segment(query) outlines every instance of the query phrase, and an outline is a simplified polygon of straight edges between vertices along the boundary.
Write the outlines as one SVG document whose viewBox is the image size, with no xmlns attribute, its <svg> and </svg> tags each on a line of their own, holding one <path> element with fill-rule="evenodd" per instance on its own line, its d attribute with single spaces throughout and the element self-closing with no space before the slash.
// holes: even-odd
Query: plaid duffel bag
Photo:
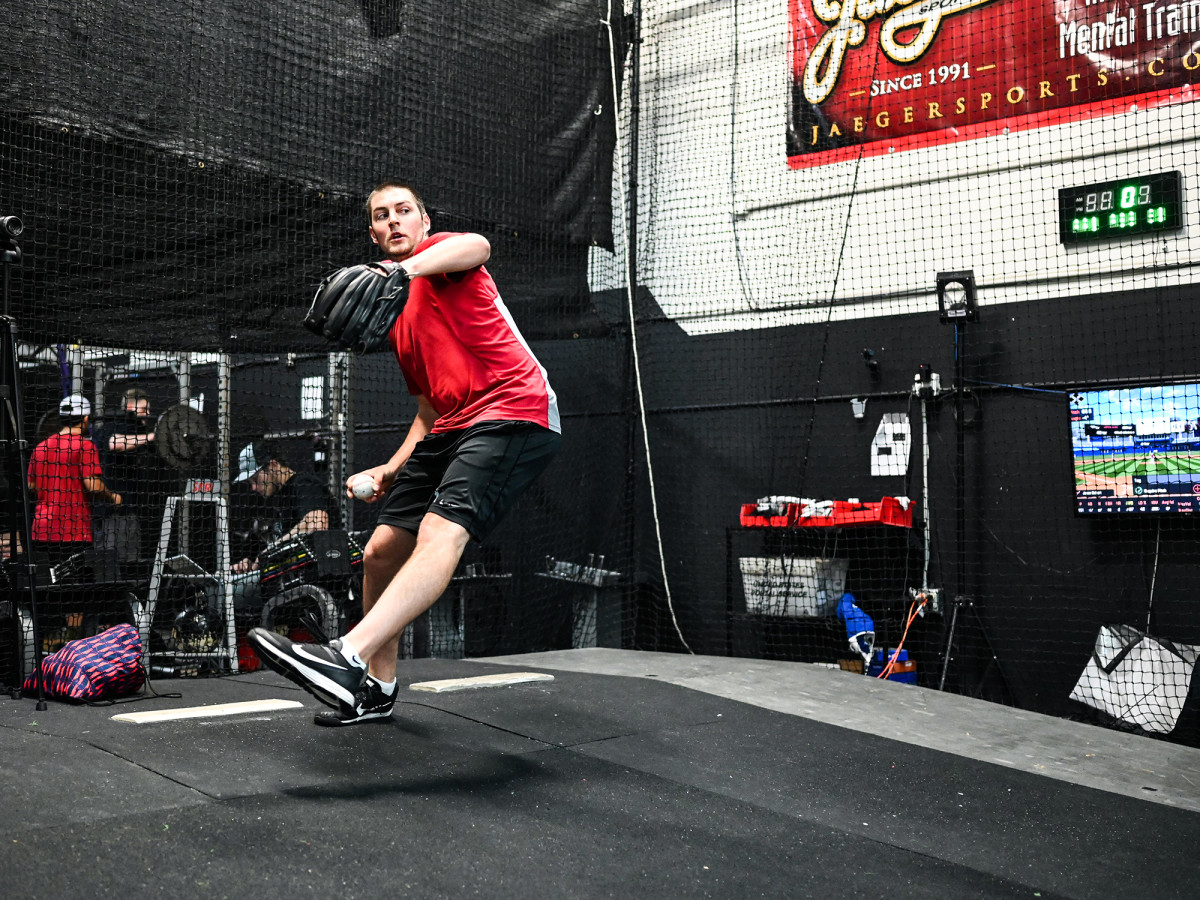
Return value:
<svg viewBox="0 0 1200 900">
<path fill-rule="evenodd" d="M 142 643 L 137 629 L 128 623 L 111 627 L 97 635 L 68 642 L 57 651 L 41 660 L 45 694 L 53 698 L 83 702 L 109 699 L 139 690 L 145 680 L 142 659 Z M 37 691 L 36 670 L 26 678 L 23 687 L 24 691 Z"/>
</svg>

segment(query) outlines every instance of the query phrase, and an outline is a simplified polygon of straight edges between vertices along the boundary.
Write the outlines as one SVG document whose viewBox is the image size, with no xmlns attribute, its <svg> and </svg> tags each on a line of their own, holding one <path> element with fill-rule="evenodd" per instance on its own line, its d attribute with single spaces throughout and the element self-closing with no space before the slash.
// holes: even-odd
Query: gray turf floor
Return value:
<svg viewBox="0 0 1200 900">
<path fill-rule="evenodd" d="M 610 651 L 570 651 L 563 654 L 485 661 L 416 660 L 402 663 L 401 684 L 514 670 L 550 671 L 553 681 L 450 694 L 406 693 L 391 722 L 325 730 L 310 724 L 316 701 L 271 673 L 155 684 L 185 695 L 113 707 L 51 706 L 39 713 L 31 700 L 0 700 L 1 890 L 11 898 L 126 896 L 215 897 L 761 897 L 1191 897 L 1200 825 L 1194 799 L 1175 786 L 1189 781 L 1199 752 L 1181 747 L 1171 773 L 1153 774 L 1145 750 L 1173 746 L 1130 737 L 1127 785 L 1115 756 L 1077 780 L 1064 777 L 1083 740 L 1097 740 L 1103 754 L 1124 752 L 1101 730 L 1069 722 L 1065 738 L 1027 726 L 1023 714 L 929 692 L 801 666 Z M 262 698 L 302 700 L 303 709 L 147 725 L 114 722 L 118 712 Z M 961 736 L 995 716 L 1014 720 L 979 754 Z M 1000 746 L 1007 757 L 1034 748 L 1028 759 L 996 761 L 987 755 Z"/>
</svg>

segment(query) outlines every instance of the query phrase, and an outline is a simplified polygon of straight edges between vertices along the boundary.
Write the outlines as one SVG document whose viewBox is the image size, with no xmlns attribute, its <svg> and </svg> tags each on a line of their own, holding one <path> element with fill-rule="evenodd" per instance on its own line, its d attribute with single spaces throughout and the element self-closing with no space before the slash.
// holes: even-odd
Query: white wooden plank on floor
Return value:
<svg viewBox="0 0 1200 900">
<path fill-rule="evenodd" d="M 137 724 L 146 724 L 185 719 L 236 715 L 240 714 L 268 712 L 303 707 L 300 701 L 276 699 L 262 699 L 205 706 L 124 713 L 112 716 L 112 720 Z"/>
<path fill-rule="evenodd" d="M 410 690 L 437 692 L 448 692 L 510 685 L 531 682 L 554 681 L 554 676 L 547 673 L 516 672 L 514 673 L 503 673 L 471 677 L 414 683 L 409 686 Z"/>
</svg>

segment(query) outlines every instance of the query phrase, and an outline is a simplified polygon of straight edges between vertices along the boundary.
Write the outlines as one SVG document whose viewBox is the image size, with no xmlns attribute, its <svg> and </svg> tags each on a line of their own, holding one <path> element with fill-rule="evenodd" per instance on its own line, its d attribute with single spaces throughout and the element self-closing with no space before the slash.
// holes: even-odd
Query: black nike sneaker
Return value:
<svg viewBox="0 0 1200 900">
<path fill-rule="evenodd" d="M 246 638 L 261 660 L 272 669 L 311 693 L 316 699 L 348 716 L 360 715 L 361 689 L 367 677 L 366 669 L 352 664 L 340 653 L 340 641 L 334 640 L 325 644 L 295 643 L 281 635 L 263 628 L 252 628 Z"/>
<path fill-rule="evenodd" d="M 369 676 L 356 697 L 356 707 L 362 711 L 355 715 L 347 715 L 340 711 L 327 710 L 314 714 L 314 724 L 326 727 L 337 727 L 355 724 L 359 722 L 390 718 L 399 688 L 394 685 L 391 693 L 386 693 L 374 677 Z"/>
</svg>

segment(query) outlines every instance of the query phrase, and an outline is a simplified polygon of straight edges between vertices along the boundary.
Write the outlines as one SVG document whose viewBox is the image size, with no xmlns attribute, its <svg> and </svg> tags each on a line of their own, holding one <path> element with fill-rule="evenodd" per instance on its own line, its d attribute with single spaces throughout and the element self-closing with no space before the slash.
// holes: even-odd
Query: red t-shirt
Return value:
<svg viewBox="0 0 1200 900">
<path fill-rule="evenodd" d="M 28 476 L 36 492 L 36 507 L 32 525 L 32 539 L 36 541 L 59 542 L 92 542 L 91 506 L 83 484 L 84 479 L 102 475 L 97 451 L 91 440 L 79 434 L 54 434 L 36 446 L 30 458 Z"/>
<path fill-rule="evenodd" d="M 438 415 L 433 432 L 457 430 L 482 421 L 513 420 L 534 422 L 556 432 L 561 431 L 557 401 L 546 374 L 521 335 L 487 270 L 481 266 L 461 272 L 413 279 L 406 307 L 391 329 L 390 339 L 411 394 L 426 396 Z M 417 253 L 453 235 L 440 233 L 430 236 L 417 247 Z"/>
</svg>

